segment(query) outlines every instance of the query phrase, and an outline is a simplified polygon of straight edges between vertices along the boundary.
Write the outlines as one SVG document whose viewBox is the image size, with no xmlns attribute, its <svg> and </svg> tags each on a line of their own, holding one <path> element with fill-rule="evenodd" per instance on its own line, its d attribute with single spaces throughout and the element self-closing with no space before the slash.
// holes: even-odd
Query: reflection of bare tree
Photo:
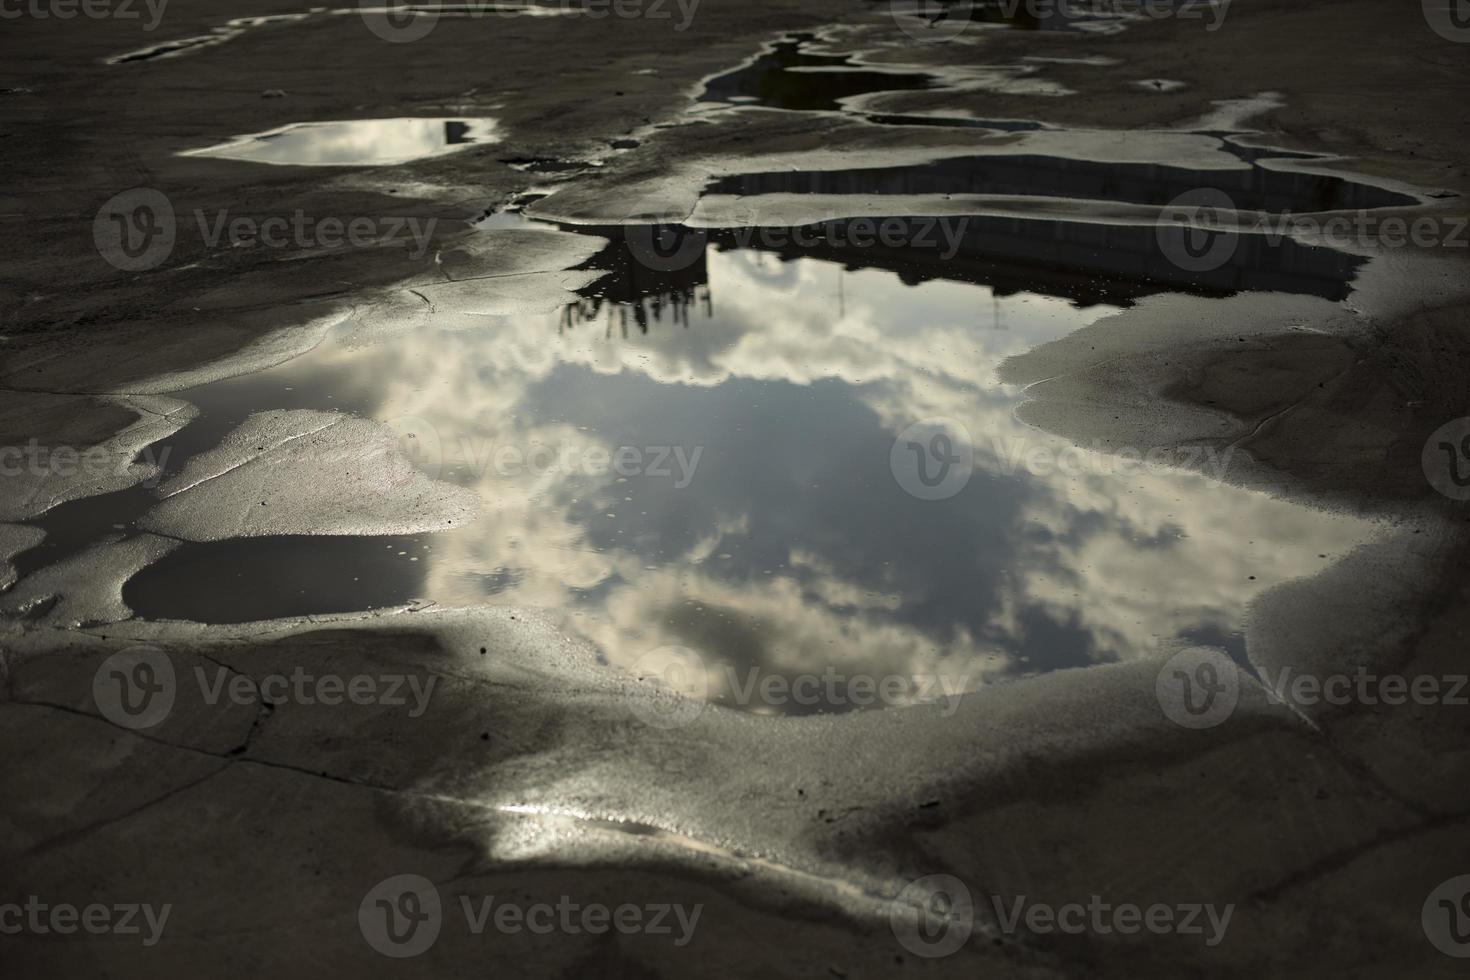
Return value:
<svg viewBox="0 0 1470 980">
<path fill-rule="evenodd" d="M 593 323 L 606 316 L 606 331 L 609 337 L 616 328 L 626 338 L 631 321 L 643 335 L 647 333 L 650 322 L 662 323 L 666 318 L 675 326 L 689 327 L 691 311 L 701 308 L 705 317 L 713 317 L 712 293 L 709 286 L 707 261 L 704 249 L 683 268 L 664 270 L 650 268 L 627 244 L 628 227 L 622 226 L 561 226 L 566 229 L 608 238 L 609 245 L 586 263 L 585 267 L 605 272 L 579 301 L 563 308 L 559 325 L 561 332 L 585 323 Z"/>
<path fill-rule="evenodd" d="M 628 336 L 630 321 L 637 326 L 640 333 L 647 334 L 650 320 L 662 323 L 667 313 L 671 325 L 689 327 L 691 309 L 702 307 L 704 318 L 713 317 L 712 295 L 708 284 L 700 284 L 691 288 L 624 298 L 599 296 L 587 297 L 563 307 L 558 330 L 563 332 L 585 323 L 596 323 L 606 311 L 606 336 L 611 337 L 615 328 L 624 339 Z"/>
</svg>

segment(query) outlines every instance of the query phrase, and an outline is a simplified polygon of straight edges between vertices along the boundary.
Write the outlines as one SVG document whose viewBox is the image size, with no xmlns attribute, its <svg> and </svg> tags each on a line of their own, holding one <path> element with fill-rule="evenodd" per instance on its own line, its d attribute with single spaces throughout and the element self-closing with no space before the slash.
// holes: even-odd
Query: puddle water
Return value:
<svg viewBox="0 0 1470 980">
<path fill-rule="evenodd" d="M 1023 131 L 1044 128 L 1040 122 L 1011 119 L 990 120 L 932 114 L 869 113 L 854 109 L 848 100 L 879 92 L 909 91 L 941 88 L 946 80 L 937 73 L 863 65 L 851 55 L 812 53 L 809 49 L 817 39 L 812 33 L 794 33 L 772 43 L 766 51 L 744 66 L 708 79 L 698 101 L 702 106 L 749 105 L 790 111 L 845 112 L 879 125 L 909 125 L 991 129 L 1001 131 Z"/>
<path fill-rule="evenodd" d="M 944 75 L 935 72 L 861 64 L 853 55 L 814 53 L 809 50 L 816 42 L 816 35 L 796 32 L 772 43 L 766 51 L 747 64 L 709 79 L 698 100 L 701 106 L 744 105 L 791 111 L 820 112 L 845 112 L 879 125 L 912 125 L 1021 131 L 1043 128 L 1041 122 L 1011 119 L 991 120 L 930 114 L 869 113 L 854 108 L 850 100 L 875 93 L 937 89 L 950 84 Z"/>
<path fill-rule="evenodd" d="M 933 219 L 882 217 L 822 223 L 799 245 L 784 234 L 767 237 L 749 229 L 685 231 L 724 248 L 741 247 L 789 258 L 804 256 L 824 258 L 849 267 L 883 268 L 895 272 L 907 284 L 938 280 L 981 281 L 1002 297 L 1025 291 L 1065 299 L 1082 308 L 1106 303 L 1125 308 L 1143 297 L 1167 291 L 1219 297 L 1242 291 L 1277 291 L 1321 296 L 1335 301 L 1345 298 L 1362 259 L 1326 248 L 1301 245 L 1287 238 L 1271 246 L 1261 236 L 1241 236 L 1228 260 L 1212 271 L 1184 272 L 1160 252 L 1155 228 L 993 217 L 964 216 Z M 888 246 L 864 234 L 865 222 L 890 228 L 900 242 L 932 242 L 934 247 Z M 622 236 L 620 228 L 595 228 L 603 237 Z M 648 278 L 645 271 L 633 279 L 640 283 Z"/>
<path fill-rule="evenodd" d="M 390 165 L 452 153 L 477 143 L 497 142 L 499 138 L 495 119 L 393 118 L 299 123 L 266 132 L 242 136 L 220 145 L 183 152 L 187 155 L 288 165 L 363 166 Z"/>
<path fill-rule="evenodd" d="M 857 65 L 849 55 L 814 54 L 804 50 L 815 38 L 810 34 L 798 34 L 775 42 L 771 49 L 743 67 L 709 79 L 700 101 L 760 105 L 764 107 L 804 111 L 837 111 L 843 108 L 840 100 L 877 91 L 894 91 L 930 88 L 940 84 L 933 74 L 883 70 Z"/>
<path fill-rule="evenodd" d="M 929 70 L 907 66 L 868 65 L 854 55 L 812 52 L 811 47 L 822 45 L 814 33 L 792 33 L 768 45 L 764 52 L 743 66 L 709 78 L 694 107 L 697 112 L 733 106 L 750 106 L 787 111 L 841 112 L 878 125 L 989 129 L 1001 132 L 1031 131 L 1050 127 L 1033 120 L 948 115 L 942 112 L 899 113 L 866 111 L 858 107 L 860 98 L 880 93 L 946 89 L 965 80 L 965 69 Z M 1089 63 L 1088 59 L 1044 58 L 1027 57 L 1020 64 L 983 66 L 990 85 L 1025 86 L 1024 80 L 1040 63 Z M 945 9 L 968 9 L 976 21 L 1011 27 L 1038 27 L 1040 23 L 1022 13 L 1007 14 L 997 6 L 966 8 L 955 5 Z M 1102 17 L 1091 21 L 1078 10 L 1063 20 L 1072 29 L 1092 29 L 1108 23 L 1120 29 L 1127 17 Z M 1066 92 L 1041 81 L 1032 81 L 1028 90 L 1033 94 Z M 1280 156 L 1311 156 L 1284 152 Z"/>
<path fill-rule="evenodd" d="M 383 538 L 286 537 L 185 545 L 127 583 L 123 598 L 140 616 L 226 622 L 357 609 L 418 599 L 453 605 L 489 601 L 558 609 L 615 664 L 627 667 L 661 646 L 685 646 L 705 658 L 710 697 L 742 708 L 750 679 L 818 673 L 834 662 L 845 676 L 909 677 L 916 697 L 932 675 L 970 686 L 1025 674 L 1140 656 L 1172 636 L 1237 648 L 1245 603 L 1263 587 L 1317 570 L 1370 535 L 1367 524 L 1273 500 L 1166 466 L 1134 466 L 1046 435 L 1014 419 L 1023 392 L 996 379 L 1001 360 L 1115 313 L 1130 298 L 1125 287 L 1081 289 L 1087 271 L 1064 272 L 1070 259 L 1042 249 L 1051 266 L 967 256 L 932 264 L 905 250 L 764 247 L 734 231 L 711 234 L 695 258 L 676 270 L 652 271 L 619 239 L 588 263 L 607 272 L 575 304 L 548 315 L 462 318 L 365 349 L 335 340 L 275 370 L 180 393 L 203 413 L 172 440 L 171 470 L 258 410 L 323 407 L 392 423 L 424 470 L 478 491 L 483 513 L 473 524 L 444 533 Z M 974 468 L 951 496 L 929 500 L 909 454 L 942 432 L 969 449 Z M 47 519 L 127 522 L 137 515 L 87 502 Z M 759 710 L 846 711 L 853 703 L 820 700 Z"/>
<path fill-rule="evenodd" d="M 708 189 L 713 193 L 745 195 L 778 193 L 847 194 L 976 194 L 1042 196 L 1157 205 L 1167 204 L 1186 192 L 1209 186 L 1227 193 L 1237 209 L 1297 213 L 1414 205 L 1414 198 L 1343 178 L 1260 168 L 1203 171 L 1152 164 L 1122 164 L 1044 156 L 1012 155 L 998 156 L 953 157 L 922 165 L 815 172 L 808 171 L 743 174 L 720 179 Z"/>
<path fill-rule="evenodd" d="M 1059 0 L 1044 4 L 1025 4 L 1009 0 L 939 0 L 875 0 L 874 6 L 897 15 L 912 17 L 943 30 L 946 23 L 964 24 L 968 30 L 979 26 L 1006 27 L 1023 30 L 1046 31 L 1075 31 L 1089 33 L 1114 33 L 1125 28 L 1131 16 L 1122 10 L 1128 5 L 1118 4 L 1119 13 L 1101 9 L 1104 5 Z M 1162 0 L 1169 5 L 1190 0 Z"/>
</svg>

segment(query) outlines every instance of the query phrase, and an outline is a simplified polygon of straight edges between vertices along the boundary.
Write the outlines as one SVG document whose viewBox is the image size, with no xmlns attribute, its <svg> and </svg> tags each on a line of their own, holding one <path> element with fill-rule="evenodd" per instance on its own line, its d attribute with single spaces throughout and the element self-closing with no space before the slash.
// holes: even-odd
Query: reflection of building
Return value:
<svg viewBox="0 0 1470 980">
<path fill-rule="evenodd" d="M 1145 296 L 1168 291 L 1218 297 L 1244 291 L 1279 291 L 1321 296 L 1336 301 L 1344 298 L 1361 259 L 1326 248 L 1299 245 L 1288 237 L 1271 244 L 1261 235 L 1237 235 L 1233 252 L 1215 270 L 1182 271 L 1161 251 L 1156 228 L 1042 220 L 959 216 L 949 220 L 964 222 L 957 252 L 950 256 L 943 238 L 930 247 L 886 246 L 877 240 L 863 247 L 846 244 L 848 222 L 825 223 L 837 245 L 824 241 L 812 247 L 785 246 L 765 248 L 788 260 L 804 256 L 840 262 L 851 268 L 883 268 L 894 272 L 907 284 L 943 279 L 989 285 L 999 296 L 1025 291 L 1064 298 L 1082 306 L 1104 303 L 1125 305 Z M 872 222 L 899 221 L 918 231 L 919 218 L 872 218 Z M 760 235 L 753 235 L 749 247 L 761 248 Z"/>
<path fill-rule="evenodd" d="M 1361 259 L 1326 248 L 1301 245 L 1287 235 L 1238 235 L 1232 252 L 1216 269 L 1192 272 L 1179 269 L 1162 251 L 1154 227 L 1019 218 L 965 217 L 964 222 L 958 253 L 945 259 L 946 247 L 843 246 L 845 221 L 824 224 L 833 233 L 829 242 L 801 252 L 850 264 L 891 268 L 910 282 L 938 278 L 986 283 L 1003 293 L 1031 290 L 1088 302 L 1119 302 L 1166 290 L 1213 295 L 1253 289 L 1294 292 L 1338 300 L 1344 298 Z M 1205 171 L 1151 164 L 1119 164 L 1037 155 L 975 155 L 949 158 L 925 164 L 829 171 L 790 171 L 732 175 L 711 182 L 706 193 L 746 197 L 775 194 L 944 196 L 966 194 L 1126 203 L 1162 207 L 1203 188 L 1220 193 L 1234 209 L 1279 216 L 1330 211 L 1361 210 L 1414 204 L 1412 197 L 1339 177 L 1255 167 Z M 914 218 L 872 218 L 876 221 L 902 221 L 917 232 L 919 223 Z M 1229 147 L 1248 160 L 1267 151 Z M 767 248 L 789 258 L 796 252 L 791 247 Z M 752 247 L 763 248 L 758 235 L 751 237 Z"/>
<path fill-rule="evenodd" d="M 938 279 L 986 285 L 1001 296 L 1027 291 L 1067 299 L 1083 307 L 1102 303 L 1125 305 L 1145 296 L 1169 291 L 1217 297 L 1243 291 L 1276 291 L 1315 295 L 1336 301 L 1345 297 L 1362 259 L 1327 248 L 1302 245 L 1287 237 L 1272 241 L 1261 235 L 1237 235 L 1232 252 L 1212 271 L 1181 270 L 1161 250 L 1157 228 L 1032 219 L 956 216 L 944 219 L 955 238 L 951 243 L 931 218 L 871 217 L 870 222 L 900 223 L 909 230 L 899 238 L 906 244 L 888 246 L 868 235 L 862 246 L 851 244 L 851 221 L 826 222 L 808 229 L 802 245 L 792 244 L 788 228 L 764 237 L 759 230 L 727 229 L 710 231 L 697 259 L 684 269 L 658 272 L 641 263 L 625 244 L 625 227 L 562 226 L 608 238 L 611 244 L 586 264 L 609 273 L 590 288 L 584 300 L 564 312 L 564 329 L 597 317 L 605 303 L 617 305 L 619 322 L 630 320 L 643 332 L 667 313 L 673 323 L 688 325 L 689 310 L 701 303 L 712 310 L 704 248 L 751 248 L 774 253 L 786 262 L 807 256 L 854 268 L 888 269 L 909 286 Z M 811 175 L 792 174 L 794 183 Z"/>
<path fill-rule="evenodd" d="M 1038 155 L 981 155 L 953 157 L 925 164 L 830 171 L 776 172 L 733 175 L 712 182 L 707 193 L 742 195 L 777 193 L 950 195 L 955 194 L 1013 195 L 1141 204 L 1166 205 L 1186 193 L 1206 188 L 1225 193 L 1237 210 L 1301 213 L 1409 205 L 1418 203 L 1411 197 L 1338 177 L 1253 167 L 1205 171 L 1152 164 L 1120 164 Z"/>
<path fill-rule="evenodd" d="M 568 228 L 603 235 L 613 243 L 588 264 L 609 272 L 584 303 L 567 311 L 566 326 L 598 315 L 603 301 L 619 305 L 619 316 L 646 332 L 649 319 L 688 323 L 689 304 L 709 299 L 704 248 L 752 248 L 775 253 L 786 261 L 805 256 L 836 262 L 850 268 L 879 268 L 894 272 L 908 284 L 940 279 L 988 285 L 999 295 L 1028 291 L 1066 298 L 1082 305 L 1126 303 L 1165 290 L 1217 296 L 1242 291 L 1281 291 L 1320 296 L 1335 301 L 1345 298 L 1362 259 L 1324 247 L 1302 245 L 1286 234 L 1234 234 L 1212 269 L 1182 270 L 1163 249 L 1155 226 L 1029 218 L 954 215 L 941 219 L 892 216 L 856 220 L 906 229 L 887 246 L 869 234 L 852 244 L 854 220 L 836 220 L 807 227 L 798 246 L 787 228 L 768 235 L 751 228 L 708 231 L 706 241 L 678 240 L 698 254 L 683 268 L 660 272 L 639 261 L 625 245 L 628 226 Z M 1290 214 L 1372 209 L 1414 203 L 1404 195 L 1338 177 L 1250 167 L 1213 172 L 1149 164 L 1114 164 L 1036 155 L 955 157 L 925 164 L 832 171 L 769 172 L 728 176 L 711 182 L 706 193 L 757 199 L 763 195 L 887 196 L 1006 195 L 1023 207 L 1026 198 L 1165 206 L 1204 187 L 1223 195 L 1235 209 L 1278 216 L 1283 233 Z M 1197 248 L 1208 247 L 1211 240 L 1206 232 L 1188 232 Z M 1175 226 L 1162 234 L 1182 239 L 1187 232 Z"/>
</svg>

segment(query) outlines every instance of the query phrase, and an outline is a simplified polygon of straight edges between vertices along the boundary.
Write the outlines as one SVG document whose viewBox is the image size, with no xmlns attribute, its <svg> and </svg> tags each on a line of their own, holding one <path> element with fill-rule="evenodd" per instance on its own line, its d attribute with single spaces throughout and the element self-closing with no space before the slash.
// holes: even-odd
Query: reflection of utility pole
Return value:
<svg viewBox="0 0 1470 980">
<path fill-rule="evenodd" d="M 845 317 L 845 299 L 843 287 L 844 283 L 843 279 L 844 271 L 840 266 L 837 270 L 837 277 L 839 308 L 839 320 Z"/>
<path fill-rule="evenodd" d="M 1006 326 L 1001 319 L 1001 305 L 998 297 L 992 290 L 993 314 L 992 330 L 1005 330 Z"/>
</svg>

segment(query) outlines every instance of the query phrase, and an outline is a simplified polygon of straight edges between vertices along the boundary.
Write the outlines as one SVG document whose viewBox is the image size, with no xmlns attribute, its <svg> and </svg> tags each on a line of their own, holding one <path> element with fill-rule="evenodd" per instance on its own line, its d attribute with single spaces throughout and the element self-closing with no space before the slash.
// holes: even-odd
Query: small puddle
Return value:
<svg viewBox="0 0 1470 980">
<path fill-rule="evenodd" d="M 770 49 L 745 66 L 709 79 L 700 97 L 701 101 L 752 105 L 796 111 L 839 111 L 843 109 L 842 100 L 878 91 L 902 91 L 936 87 L 941 83 L 934 74 L 881 69 L 858 65 L 850 55 L 813 54 L 803 49 L 815 40 L 812 34 L 798 34 L 776 41 Z"/>
<path fill-rule="evenodd" d="M 223 144 L 184 152 L 180 155 L 237 160 L 284 165 L 345 166 L 377 166 L 399 164 L 452 153 L 478 143 L 491 143 L 499 141 L 498 124 L 494 119 L 394 118 L 296 123 L 275 130 L 237 137 Z"/>
</svg>

